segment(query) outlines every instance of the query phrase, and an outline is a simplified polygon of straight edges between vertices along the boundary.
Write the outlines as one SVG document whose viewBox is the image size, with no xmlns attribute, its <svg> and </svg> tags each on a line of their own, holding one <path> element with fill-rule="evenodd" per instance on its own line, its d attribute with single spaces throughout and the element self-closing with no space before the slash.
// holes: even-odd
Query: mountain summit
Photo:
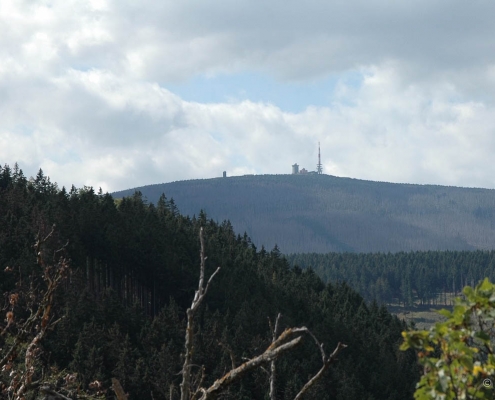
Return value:
<svg viewBox="0 0 495 400">
<path fill-rule="evenodd" d="M 282 253 L 309 252 L 389 252 L 423 250 L 467 250 L 495 248 L 495 190 L 485 189 L 377 182 L 323 175 L 252 175 L 246 176 L 182 181 L 145 186 L 113 193 L 115 198 L 133 195 L 138 190 L 151 202 L 156 203 L 163 192 L 168 199 L 173 198 L 182 213 L 192 216 L 204 210 L 208 217 L 220 221 L 229 219 L 237 232 L 246 232 L 257 246 L 263 245 L 269 250 L 277 243 Z"/>
</svg>

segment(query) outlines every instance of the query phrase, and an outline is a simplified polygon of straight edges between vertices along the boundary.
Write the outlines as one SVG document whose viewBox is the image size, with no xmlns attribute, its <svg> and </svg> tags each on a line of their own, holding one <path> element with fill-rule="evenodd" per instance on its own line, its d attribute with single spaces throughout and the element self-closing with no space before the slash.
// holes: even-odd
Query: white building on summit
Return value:
<svg viewBox="0 0 495 400">
<path fill-rule="evenodd" d="M 292 175 L 307 174 L 312 174 L 310 175 L 317 174 L 322 174 L 323 170 L 321 162 L 320 145 L 320 143 L 318 143 L 318 160 L 317 167 L 316 171 L 308 171 L 304 168 L 300 169 L 299 171 L 299 166 L 296 162 L 292 167 Z"/>
</svg>

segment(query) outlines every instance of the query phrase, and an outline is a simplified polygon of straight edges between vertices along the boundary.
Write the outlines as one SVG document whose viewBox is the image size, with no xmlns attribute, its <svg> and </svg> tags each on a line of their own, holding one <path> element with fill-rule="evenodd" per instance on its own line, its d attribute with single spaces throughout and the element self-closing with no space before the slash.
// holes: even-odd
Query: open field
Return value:
<svg viewBox="0 0 495 400">
<path fill-rule="evenodd" d="M 397 316 L 401 319 L 405 319 L 409 323 L 413 321 L 416 325 L 416 329 L 428 329 L 437 322 L 438 322 L 445 318 L 436 311 L 443 309 L 451 309 L 451 306 L 417 305 L 412 307 L 396 306 L 388 306 L 388 311 Z"/>
<path fill-rule="evenodd" d="M 441 321 L 445 318 L 438 313 L 439 310 L 444 309 L 452 310 L 452 305 L 456 296 L 452 293 L 448 293 L 444 296 L 439 295 L 435 302 L 437 304 L 421 304 L 417 302 L 412 306 L 407 306 L 395 304 L 387 305 L 388 312 L 398 316 L 400 319 L 404 319 L 409 323 L 414 321 L 417 329 L 428 329 L 437 322 Z M 446 300 L 447 305 L 444 304 Z"/>
</svg>

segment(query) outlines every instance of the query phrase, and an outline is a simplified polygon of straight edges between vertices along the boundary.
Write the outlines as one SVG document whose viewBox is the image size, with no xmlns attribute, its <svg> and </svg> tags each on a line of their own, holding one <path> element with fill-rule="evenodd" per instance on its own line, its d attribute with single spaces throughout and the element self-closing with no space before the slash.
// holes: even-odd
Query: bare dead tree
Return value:
<svg viewBox="0 0 495 400">
<path fill-rule="evenodd" d="M 299 336 L 290 340 L 290 338 L 299 333 L 299 328 L 288 328 L 260 355 L 252 359 L 247 361 L 238 367 L 230 371 L 221 378 L 217 380 L 208 388 L 199 388 L 192 399 L 207 400 L 212 400 L 217 398 L 220 393 L 233 383 L 250 371 L 274 360 L 287 351 L 292 349 L 300 343 L 303 337 Z"/>
<path fill-rule="evenodd" d="M 320 350 L 323 364 L 319 371 L 307 382 L 293 400 L 300 400 L 310 387 L 314 385 L 328 367 L 337 360 L 338 353 L 348 346 L 339 342 L 337 346 L 330 356 L 327 357 L 325 353 L 323 344 L 321 344 L 313 333 L 305 327 L 295 329 L 296 331 L 308 334 L 314 341 Z M 276 393 L 275 389 L 276 375 L 275 359 L 271 361 L 270 378 L 270 400 L 276 400 Z M 269 320 L 270 327 L 273 335 L 272 343 L 276 342 L 276 337 L 281 316 L 280 312 L 277 316 L 274 328 Z"/>
<path fill-rule="evenodd" d="M 11 400 L 23 400 L 35 393 L 42 394 L 46 400 L 70 400 L 73 396 L 90 400 L 100 398 L 106 390 L 100 382 L 96 380 L 89 384 L 89 393 L 82 391 L 76 381 L 76 375 L 64 372 L 55 372 L 51 369 L 44 370 L 40 363 L 41 345 L 49 331 L 53 330 L 62 318 L 55 319 L 55 295 L 68 274 L 70 262 L 66 253 L 67 243 L 59 247 L 54 224 L 48 234 L 42 227 L 36 237 L 34 247 L 37 267 L 29 279 L 21 280 L 21 269 L 6 267 L 5 272 L 18 273 L 16 288 L 12 291 L 5 294 L 7 301 L 4 308 L 7 324 L 0 328 L 0 345 L 5 347 L 0 348 L 0 378 L 0 399 L 7 398 Z M 113 388 L 119 400 L 123 400 L 127 398 L 118 380 L 113 378 Z"/>
<path fill-rule="evenodd" d="M 7 325 L 0 332 L 1 337 L 8 334 L 13 337 L 10 346 L 0 360 L 0 367 L 2 371 L 11 371 L 9 387 L 5 389 L 13 399 L 23 399 L 25 394 L 29 391 L 38 388 L 42 380 L 32 381 L 36 371 L 36 363 L 40 349 L 40 345 L 49 330 L 54 328 L 60 319 L 53 321 L 54 294 L 65 277 L 69 267 L 69 262 L 65 255 L 65 249 L 68 243 L 54 252 L 52 262 L 47 261 L 46 247 L 48 240 L 54 235 L 55 225 L 46 236 L 39 232 L 34 246 L 37 263 L 41 270 L 45 288 L 41 289 L 32 283 L 27 291 L 23 290 L 19 280 L 18 291 L 9 295 L 9 308 L 6 314 Z M 24 321 L 16 321 L 16 306 L 21 297 L 27 300 L 29 315 Z M 27 346 L 24 356 L 24 366 L 22 370 L 16 367 L 15 361 L 18 357 L 20 347 L 27 342 Z M 7 267 L 6 271 L 13 272 L 12 268 Z"/>
<path fill-rule="evenodd" d="M 211 275 L 205 287 L 205 261 L 206 261 L 204 244 L 203 227 L 200 227 L 200 276 L 198 288 L 195 292 L 195 295 L 190 308 L 187 309 L 187 323 L 185 339 L 185 351 L 184 362 L 182 370 L 182 383 L 180 384 L 181 392 L 181 400 L 190 400 L 191 396 L 191 373 L 193 349 L 194 318 L 195 314 L 202 302 L 208 290 L 210 283 L 214 277 L 219 272 L 220 267 Z"/>
<path fill-rule="evenodd" d="M 316 337 L 312 332 L 305 328 L 303 328 L 307 334 L 311 336 L 320 350 L 323 364 L 319 371 L 307 382 L 293 400 L 300 400 L 303 396 L 309 389 L 312 386 L 320 379 L 323 374 L 328 367 L 337 360 L 337 356 L 340 352 L 342 350 L 348 346 L 340 342 L 339 342 L 333 352 L 327 357 L 324 348 L 323 344 L 318 341 Z"/>
<path fill-rule="evenodd" d="M 339 342 L 334 351 L 327 357 L 322 344 L 317 339 L 315 335 L 306 327 L 290 328 L 285 329 L 281 334 L 277 336 L 281 313 L 277 315 L 275 326 L 271 327 L 272 333 L 272 341 L 269 347 L 261 354 L 245 362 L 236 368 L 233 357 L 231 353 L 232 369 L 222 377 L 218 379 L 208 388 L 201 387 L 204 375 L 204 366 L 202 372 L 200 382 L 195 390 L 191 387 L 191 371 L 193 351 L 194 315 L 207 293 L 210 283 L 220 269 L 219 266 L 210 277 L 205 288 L 205 254 L 203 232 L 203 228 L 200 228 L 200 275 L 199 284 L 190 308 L 187 311 L 187 323 L 185 341 L 185 356 L 182 370 L 181 400 L 214 400 L 233 383 L 241 378 L 250 371 L 260 367 L 264 364 L 270 363 L 270 399 L 275 400 L 275 389 L 276 373 L 275 360 L 287 351 L 291 350 L 301 343 L 304 335 L 309 335 L 314 341 L 321 352 L 323 365 L 317 373 L 308 381 L 297 395 L 294 400 L 300 400 L 305 393 L 318 381 L 329 366 L 337 360 L 337 355 L 347 346 Z"/>
</svg>

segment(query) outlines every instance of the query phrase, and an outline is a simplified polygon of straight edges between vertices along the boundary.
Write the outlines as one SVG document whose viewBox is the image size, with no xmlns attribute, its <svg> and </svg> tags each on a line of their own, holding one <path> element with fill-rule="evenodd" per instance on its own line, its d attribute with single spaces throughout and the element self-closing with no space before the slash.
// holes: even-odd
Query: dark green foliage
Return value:
<svg viewBox="0 0 495 400">
<path fill-rule="evenodd" d="M 291 265 L 297 265 L 302 268 L 311 268 L 326 282 L 346 282 L 355 290 L 369 300 L 375 299 L 381 303 L 410 305 L 415 301 L 425 304 L 434 304 L 451 305 L 451 294 L 458 294 L 466 284 L 473 285 L 486 277 L 495 280 L 495 251 L 479 251 L 443 251 L 384 253 L 362 254 L 346 253 L 308 254 L 291 254 L 286 257 Z"/>
<path fill-rule="evenodd" d="M 261 175 L 184 181 L 153 185 L 136 188 L 151 202 L 157 202 L 163 192 L 175 199 L 184 214 L 193 215 L 203 208 L 209 216 L 220 221 L 229 218 L 236 231 L 246 231 L 257 246 L 262 244 L 271 248 L 277 243 L 283 253 L 319 252 L 389 252 L 423 250 L 463 250 L 492 249 L 495 242 L 495 190 L 424 185 L 398 184 L 366 181 L 325 175 Z M 131 196 L 134 192 L 134 188 L 114 193 L 114 197 Z"/>
<path fill-rule="evenodd" d="M 33 182 L 28 182 L 7 167 L 0 168 L 0 287 L 3 292 L 15 290 L 14 282 L 3 270 L 7 265 L 23 270 L 24 285 L 33 267 L 32 240 L 40 225 L 56 223 L 59 237 L 68 239 L 73 268 L 62 292 L 57 295 L 57 315 L 65 315 L 46 341 L 44 358 L 48 372 L 50 366 L 76 373 L 82 388 L 97 379 L 109 387 L 111 378 L 116 376 L 134 399 L 169 399 L 172 392 L 177 399 L 184 346 L 185 311 L 190 305 L 198 282 L 199 266 L 199 227 L 204 226 L 208 276 L 220 265 L 221 270 L 212 283 L 204 304 L 199 310 L 194 341 L 194 375 L 200 376 L 200 366 L 205 368 L 205 385 L 209 385 L 235 366 L 262 353 L 271 342 L 268 319 L 282 312 L 281 328 L 306 325 L 331 352 L 340 340 L 348 345 L 335 366 L 313 389 L 308 398 L 329 399 L 342 398 L 396 399 L 411 398 L 418 372 L 415 368 L 415 359 L 397 351 L 405 324 L 375 304 L 369 305 L 346 284 L 326 284 L 310 269 L 292 268 L 276 247 L 268 253 L 263 247 L 258 251 L 247 235 L 236 235 L 230 222 L 215 223 L 203 212 L 193 219 L 180 215 L 174 202 L 162 196 L 156 205 L 148 204 L 138 192 L 116 204 L 110 195 L 96 192 L 91 188 L 60 190 L 40 172 Z M 277 390 L 279 399 L 291 398 L 321 366 L 320 352 L 310 340 L 277 361 Z M 268 375 L 260 369 L 232 386 L 222 399 L 265 399 L 268 392 Z"/>
</svg>

